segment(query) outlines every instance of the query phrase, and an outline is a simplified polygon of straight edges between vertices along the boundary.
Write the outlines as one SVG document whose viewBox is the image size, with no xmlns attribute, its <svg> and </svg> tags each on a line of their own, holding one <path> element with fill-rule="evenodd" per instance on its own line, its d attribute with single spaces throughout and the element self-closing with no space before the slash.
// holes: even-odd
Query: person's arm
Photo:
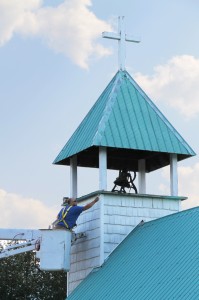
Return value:
<svg viewBox="0 0 199 300">
<path fill-rule="evenodd" d="M 99 198 L 98 195 L 93 201 L 85 205 L 83 209 L 84 211 L 89 209 L 90 208 L 97 202 L 98 202 Z"/>
</svg>

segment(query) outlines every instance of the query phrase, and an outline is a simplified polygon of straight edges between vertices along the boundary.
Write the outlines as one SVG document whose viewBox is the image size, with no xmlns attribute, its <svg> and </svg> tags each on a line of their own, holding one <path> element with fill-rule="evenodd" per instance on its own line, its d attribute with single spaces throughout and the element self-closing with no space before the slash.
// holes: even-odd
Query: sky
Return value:
<svg viewBox="0 0 199 300">
<path fill-rule="evenodd" d="M 198 36 L 199 20 L 198 16 L 199 2 L 191 0 L 175 0 L 169 1 L 145 0 L 61 0 L 0 0 L 0 155 L 0 207 L 1 213 L 0 228 L 46 228 L 55 218 L 62 202 L 62 197 L 70 195 L 70 167 L 53 165 L 53 161 L 118 70 L 118 42 L 102 38 L 102 31 L 118 31 L 118 16 L 125 16 L 126 33 L 141 40 L 140 44 L 126 43 L 126 69 L 193 149 L 197 154 L 199 149 L 198 131 L 199 125 L 199 47 Z M 179 187 L 179 195 L 189 197 L 182 205 L 183 210 L 198 205 L 199 160 L 198 155 L 178 163 Z M 147 192 L 155 194 L 169 195 L 169 167 L 147 174 Z M 78 168 L 78 197 L 98 189 L 98 170 Z M 108 190 L 112 189 L 116 173 L 108 172 Z"/>
</svg>

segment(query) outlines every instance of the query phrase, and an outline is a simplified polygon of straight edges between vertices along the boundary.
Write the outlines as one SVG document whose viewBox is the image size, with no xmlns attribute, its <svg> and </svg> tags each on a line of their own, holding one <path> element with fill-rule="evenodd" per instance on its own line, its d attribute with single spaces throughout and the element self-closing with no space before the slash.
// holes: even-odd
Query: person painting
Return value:
<svg viewBox="0 0 199 300">
<path fill-rule="evenodd" d="M 84 206 L 77 206 L 77 200 L 76 198 L 72 198 L 64 197 L 63 200 L 65 205 L 66 202 L 66 206 L 63 207 L 58 214 L 57 219 L 53 224 L 53 229 L 67 229 L 71 230 L 76 226 L 76 222 L 78 218 L 82 212 L 91 208 L 99 199 L 98 195 L 93 201 L 89 203 Z"/>
</svg>

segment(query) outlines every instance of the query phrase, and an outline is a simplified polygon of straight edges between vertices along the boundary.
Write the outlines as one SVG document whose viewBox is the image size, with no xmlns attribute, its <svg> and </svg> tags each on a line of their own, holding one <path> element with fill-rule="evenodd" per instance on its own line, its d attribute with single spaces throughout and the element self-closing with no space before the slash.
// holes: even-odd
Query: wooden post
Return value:
<svg viewBox="0 0 199 300">
<path fill-rule="evenodd" d="M 107 190 L 107 151 L 106 147 L 99 147 L 99 189 L 102 190 Z"/>
<path fill-rule="evenodd" d="M 178 196 L 178 180 L 177 163 L 177 154 L 170 154 L 170 190 L 171 196 Z"/>
<path fill-rule="evenodd" d="M 145 159 L 141 159 L 139 160 L 138 161 L 138 173 L 139 171 L 138 176 L 138 192 L 141 194 L 146 194 L 146 178 L 145 163 Z"/>
<path fill-rule="evenodd" d="M 77 157 L 76 155 L 70 158 L 70 197 L 75 198 L 77 197 Z"/>
</svg>

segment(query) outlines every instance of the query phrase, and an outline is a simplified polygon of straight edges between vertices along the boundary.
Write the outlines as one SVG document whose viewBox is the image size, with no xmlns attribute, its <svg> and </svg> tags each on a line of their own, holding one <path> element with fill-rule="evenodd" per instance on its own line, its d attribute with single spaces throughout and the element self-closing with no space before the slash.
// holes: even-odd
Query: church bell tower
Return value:
<svg viewBox="0 0 199 300">
<path fill-rule="evenodd" d="M 78 183 L 77 179 L 78 167 L 99 168 L 99 187 L 97 191 L 92 191 L 88 194 L 78 198 L 78 204 L 83 206 L 99 195 L 100 201 L 90 209 L 82 213 L 79 218 L 76 230 L 77 233 L 84 232 L 86 236 L 73 243 L 71 250 L 71 265 L 68 277 L 68 288 L 69 294 L 95 267 L 100 267 L 108 256 L 127 235 L 131 231 L 143 221 L 145 222 L 174 213 L 180 210 L 182 200 L 187 198 L 178 195 L 178 178 L 177 163 L 196 154 L 139 86 L 125 69 L 125 42 L 140 42 L 126 35 L 124 25 L 124 17 L 119 17 L 119 27 L 117 33 L 103 33 L 103 37 L 117 40 L 119 47 L 119 69 L 96 102 L 56 158 L 54 164 L 69 166 L 71 175 L 70 189 L 71 197 L 78 197 L 77 192 Z M 153 172 L 166 166 L 170 166 L 170 195 L 152 195 L 147 193 L 146 182 L 146 173 Z M 107 191 L 107 169 L 117 170 L 119 175 L 115 183 L 115 189 Z M 129 174 L 138 174 L 138 188 L 134 184 L 134 178 Z M 126 193 L 126 188 L 130 188 L 130 192 Z"/>
</svg>

